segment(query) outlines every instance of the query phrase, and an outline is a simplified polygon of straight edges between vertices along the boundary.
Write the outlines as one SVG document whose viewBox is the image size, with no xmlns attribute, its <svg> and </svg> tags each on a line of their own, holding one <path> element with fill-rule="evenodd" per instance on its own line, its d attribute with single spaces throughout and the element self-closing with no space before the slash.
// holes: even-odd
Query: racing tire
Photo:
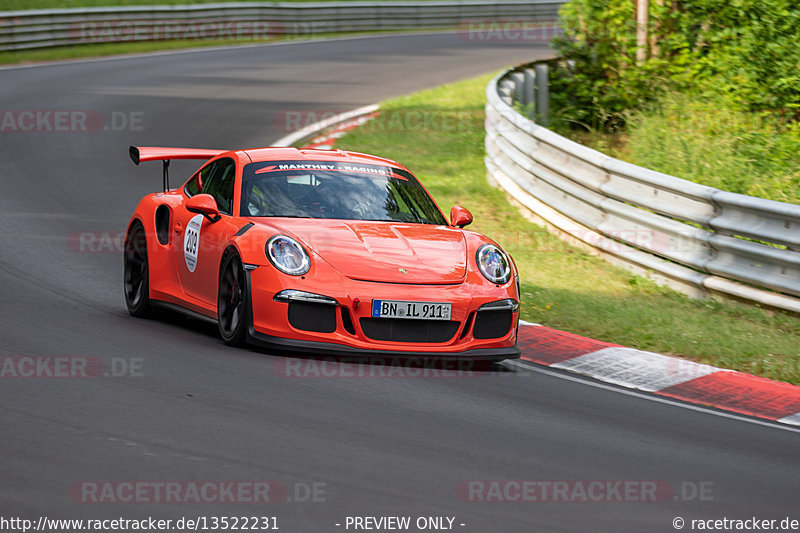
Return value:
<svg viewBox="0 0 800 533">
<path fill-rule="evenodd" d="M 239 255 L 233 251 L 225 255 L 220 273 L 217 308 L 219 330 L 221 338 L 229 346 L 244 346 L 246 338 L 247 318 L 246 316 L 248 288 L 246 275 Z"/>
<path fill-rule="evenodd" d="M 142 224 L 137 221 L 132 224 L 125 241 L 124 256 L 124 290 L 126 303 L 128 311 L 134 317 L 147 317 L 152 315 L 152 308 L 149 296 L 149 267 L 146 236 Z"/>
</svg>

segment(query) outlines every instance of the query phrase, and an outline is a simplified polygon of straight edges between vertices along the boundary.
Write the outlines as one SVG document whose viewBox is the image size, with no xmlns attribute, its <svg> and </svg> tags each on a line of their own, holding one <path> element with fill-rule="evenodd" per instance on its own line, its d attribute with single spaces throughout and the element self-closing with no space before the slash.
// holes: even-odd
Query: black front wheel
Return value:
<svg viewBox="0 0 800 533">
<path fill-rule="evenodd" d="M 241 346 L 245 344 L 246 322 L 246 316 L 247 282 L 243 266 L 238 254 L 231 252 L 225 258 L 222 265 L 218 293 L 218 320 L 220 335 L 226 344 L 234 346 Z"/>
<path fill-rule="evenodd" d="M 124 289 L 127 308 L 131 315 L 137 317 L 145 317 L 150 315 L 152 311 L 149 296 L 149 272 L 146 237 L 144 229 L 140 222 L 134 222 L 128 234 L 125 242 L 124 263 Z"/>
</svg>

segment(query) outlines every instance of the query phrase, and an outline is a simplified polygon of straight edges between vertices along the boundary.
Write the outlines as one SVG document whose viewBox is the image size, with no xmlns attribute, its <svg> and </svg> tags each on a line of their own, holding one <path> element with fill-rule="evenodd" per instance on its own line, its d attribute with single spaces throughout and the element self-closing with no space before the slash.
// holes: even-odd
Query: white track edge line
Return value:
<svg viewBox="0 0 800 533">
<path fill-rule="evenodd" d="M 800 428 L 791 427 L 782 424 L 777 421 L 768 421 L 755 419 L 732 413 L 717 411 L 695 405 L 684 403 L 664 397 L 660 397 L 600 383 L 589 381 L 576 376 L 567 375 L 559 372 L 551 371 L 534 363 L 514 360 L 506 360 L 500 364 L 509 365 L 563 379 L 606 390 L 678 407 L 699 412 L 754 424 L 776 429 L 779 429 L 800 434 Z"/>
<path fill-rule="evenodd" d="M 379 109 L 379 104 L 373 104 L 336 114 L 332 117 L 325 119 L 304 127 L 280 138 L 272 143 L 271 146 L 282 147 L 289 147 L 299 140 L 313 135 L 327 128 L 373 112 Z"/>
</svg>

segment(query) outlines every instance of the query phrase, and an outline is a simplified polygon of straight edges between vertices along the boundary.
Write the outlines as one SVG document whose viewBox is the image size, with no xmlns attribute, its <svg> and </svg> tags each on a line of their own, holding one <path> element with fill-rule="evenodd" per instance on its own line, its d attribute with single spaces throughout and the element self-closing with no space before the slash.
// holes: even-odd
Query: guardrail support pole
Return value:
<svg viewBox="0 0 800 533">
<path fill-rule="evenodd" d="M 523 71 L 524 79 L 523 98 L 522 103 L 524 107 L 530 106 L 529 114 L 529 118 L 535 118 L 535 77 L 534 72 L 530 69 L 526 69 Z"/>
<path fill-rule="evenodd" d="M 524 76 L 522 72 L 515 72 L 511 74 L 511 78 L 514 84 L 514 91 L 513 95 L 514 101 L 518 102 L 524 106 L 525 105 L 524 98 Z"/>
<path fill-rule="evenodd" d="M 545 127 L 549 125 L 549 73 L 547 64 L 536 64 L 535 69 L 536 95 L 536 106 L 535 104 L 536 116 L 535 121 Z"/>
<path fill-rule="evenodd" d="M 512 81 L 507 79 L 502 81 L 499 85 L 499 89 L 498 89 L 500 96 L 507 105 L 513 105 L 513 91 L 514 87 Z"/>
</svg>

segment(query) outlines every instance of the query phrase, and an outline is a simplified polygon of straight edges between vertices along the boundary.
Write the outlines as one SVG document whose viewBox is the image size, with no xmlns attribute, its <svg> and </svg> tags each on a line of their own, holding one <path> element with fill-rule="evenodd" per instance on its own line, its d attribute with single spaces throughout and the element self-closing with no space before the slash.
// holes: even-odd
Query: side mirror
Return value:
<svg viewBox="0 0 800 533">
<path fill-rule="evenodd" d="M 201 214 L 212 223 L 217 221 L 221 218 L 217 204 L 214 198 L 208 194 L 197 194 L 189 198 L 186 204 L 186 209 L 191 212 Z"/>
<path fill-rule="evenodd" d="M 450 217 L 451 225 L 457 227 L 462 228 L 468 225 L 473 222 L 473 217 L 471 213 L 465 208 L 460 206 L 453 206 L 450 211 Z"/>
</svg>

